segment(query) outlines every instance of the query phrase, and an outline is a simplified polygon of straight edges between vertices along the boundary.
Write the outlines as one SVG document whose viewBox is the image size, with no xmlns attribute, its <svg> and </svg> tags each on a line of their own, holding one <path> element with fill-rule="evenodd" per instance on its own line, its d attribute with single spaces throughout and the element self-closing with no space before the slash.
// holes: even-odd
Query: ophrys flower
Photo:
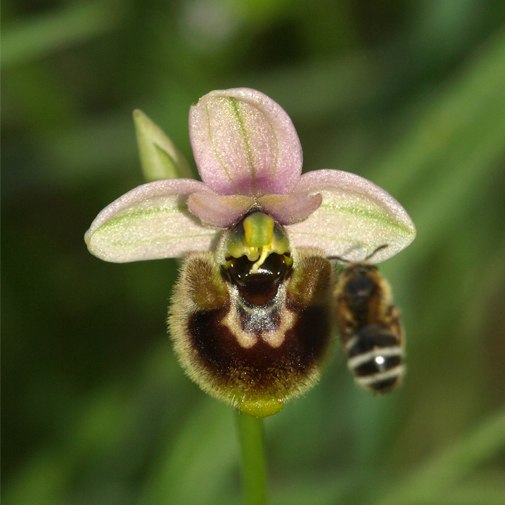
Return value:
<svg viewBox="0 0 505 505">
<path fill-rule="evenodd" d="M 316 380 L 333 332 L 333 269 L 327 258 L 338 256 L 357 262 L 386 243 L 373 257 L 374 264 L 383 261 L 406 247 L 415 238 L 415 227 L 403 207 L 386 192 L 366 179 L 350 173 L 331 169 L 312 171 L 302 175 L 302 151 L 296 131 L 288 115 L 277 103 L 258 91 L 240 88 L 208 93 L 190 110 L 189 129 L 194 156 L 202 182 L 185 178 L 158 180 L 138 187 L 116 200 L 99 214 L 85 235 L 89 250 L 101 259 L 114 262 L 180 257 L 186 257 L 172 303 L 170 326 L 177 353 L 186 371 L 204 390 L 255 415 L 264 416 L 280 410 L 285 400 L 307 390 Z"/>
</svg>

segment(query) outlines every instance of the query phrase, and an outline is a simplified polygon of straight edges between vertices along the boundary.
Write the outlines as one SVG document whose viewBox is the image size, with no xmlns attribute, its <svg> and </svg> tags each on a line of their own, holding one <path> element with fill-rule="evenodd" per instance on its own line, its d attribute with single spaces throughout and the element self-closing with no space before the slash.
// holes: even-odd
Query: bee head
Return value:
<svg viewBox="0 0 505 505">
<path fill-rule="evenodd" d="M 377 268 L 373 265 L 356 263 L 346 267 L 342 275 L 345 275 L 345 282 L 344 295 L 351 307 L 355 309 L 358 309 L 365 306 L 377 290 L 377 284 L 373 274 L 377 272 Z"/>
</svg>

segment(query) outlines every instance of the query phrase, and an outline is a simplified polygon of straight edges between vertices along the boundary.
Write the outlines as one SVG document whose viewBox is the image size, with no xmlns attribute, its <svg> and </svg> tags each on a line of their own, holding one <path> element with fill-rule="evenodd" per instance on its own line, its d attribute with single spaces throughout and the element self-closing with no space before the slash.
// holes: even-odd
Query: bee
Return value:
<svg viewBox="0 0 505 505">
<path fill-rule="evenodd" d="M 285 229 L 271 217 L 259 211 L 253 211 L 224 233 L 215 253 L 195 253 L 186 258 L 174 291 L 169 318 L 170 332 L 178 358 L 186 372 L 204 391 L 256 417 L 264 417 L 280 411 L 287 400 L 305 392 L 317 381 L 334 333 L 333 300 L 334 269 L 322 250 L 309 248 L 291 249 Z"/>
<path fill-rule="evenodd" d="M 334 293 L 337 305 L 337 322 L 347 359 L 348 366 L 355 376 L 355 380 L 359 385 L 375 394 L 383 394 L 391 391 L 400 384 L 404 371 L 404 334 L 400 319 L 399 309 L 391 303 L 391 290 L 389 284 L 380 274 L 376 266 L 367 262 L 375 253 L 388 246 L 383 244 L 360 262 L 350 262 L 342 258 L 335 258 L 347 264 L 339 275 Z"/>
</svg>

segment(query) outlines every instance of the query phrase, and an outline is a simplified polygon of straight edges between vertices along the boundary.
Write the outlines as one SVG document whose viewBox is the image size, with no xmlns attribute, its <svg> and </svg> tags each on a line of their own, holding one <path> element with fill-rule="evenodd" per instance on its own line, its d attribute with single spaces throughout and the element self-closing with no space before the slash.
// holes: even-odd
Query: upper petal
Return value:
<svg viewBox="0 0 505 505">
<path fill-rule="evenodd" d="M 266 195 L 257 199 L 257 201 L 263 211 L 271 216 L 278 222 L 283 225 L 290 225 L 304 220 L 318 208 L 322 202 L 322 197 L 318 194 L 291 194 L 287 195 Z"/>
<path fill-rule="evenodd" d="M 248 196 L 234 195 L 218 195 L 200 192 L 189 195 L 188 202 L 188 206 L 192 213 L 199 217 L 205 223 L 221 228 L 226 228 L 238 222 L 249 210 L 254 204 L 254 199 Z"/>
<path fill-rule="evenodd" d="M 91 253 L 103 260 L 113 262 L 126 262 L 174 257 L 181 257 L 189 252 L 210 250 L 213 246 L 219 230 L 202 225 L 201 221 L 190 213 L 187 208 L 187 195 L 196 192 L 213 192 L 202 183 L 189 179 L 172 179 L 157 181 L 142 185 L 125 194 L 100 212 L 85 235 L 85 240 Z"/>
<path fill-rule="evenodd" d="M 261 92 L 245 88 L 238 88 L 221 91 L 214 91 L 201 98 L 197 104 L 191 107 L 189 121 L 190 137 L 196 163 L 203 181 L 218 193 L 225 194 L 238 194 L 259 196 L 273 193 L 284 194 L 294 187 L 300 178 L 302 163 L 302 151 L 298 136 L 291 120 L 284 110 L 275 102 Z"/>
<path fill-rule="evenodd" d="M 304 221 L 288 227 L 290 239 L 296 247 L 318 247 L 323 249 L 329 257 L 338 256 L 349 261 L 361 261 L 378 247 L 387 243 L 388 247 L 380 250 L 369 260 L 374 263 L 378 263 L 391 257 L 409 245 L 416 237 L 416 227 L 405 210 L 390 194 L 366 179 L 351 173 L 335 170 L 319 170 L 304 174 L 292 193 L 321 194 L 323 198 L 321 206 Z"/>
</svg>

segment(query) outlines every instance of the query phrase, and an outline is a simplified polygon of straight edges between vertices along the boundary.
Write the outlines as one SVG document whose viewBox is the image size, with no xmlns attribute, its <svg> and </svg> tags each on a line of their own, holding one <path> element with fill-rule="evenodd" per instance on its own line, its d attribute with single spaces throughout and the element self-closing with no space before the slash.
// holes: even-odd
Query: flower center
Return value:
<svg viewBox="0 0 505 505">
<path fill-rule="evenodd" d="M 289 252 L 289 241 L 285 230 L 268 215 L 258 211 L 256 211 L 247 216 L 228 233 L 226 248 L 227 263 L 230 257 L 239 258 L 246 256 L 249 261 L 253 263 L 250 269 L 250 273 L 255 274 L 259 273 L 262 266 L 270 254 L 274 253 L 282 256 Z"/>
</svg>

